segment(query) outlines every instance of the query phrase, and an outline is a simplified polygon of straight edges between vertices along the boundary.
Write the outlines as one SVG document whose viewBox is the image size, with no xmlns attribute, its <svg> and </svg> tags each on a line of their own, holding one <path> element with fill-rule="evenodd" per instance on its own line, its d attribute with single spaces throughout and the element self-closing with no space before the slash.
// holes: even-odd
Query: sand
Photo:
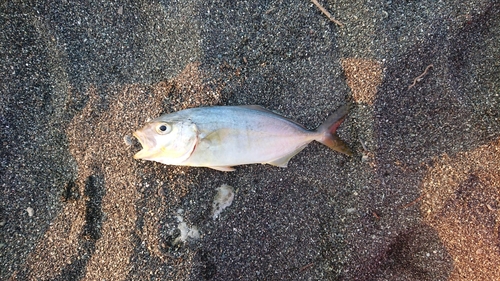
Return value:
<svg viewBox="0 0 500 281">
<path fill-rule="evenodd" d="M 341 25 L 331 21 L 310 1 L 247 2 L 189 1 L 68 2 L 26 3 L 10 1 L 0 4 L 0 140 L 0 280 L 499 280 L 500 258 L 500 5 L 495 1 L 407 2 L 319 1 Z M 212 105 L 259 104 L 313 129 L 338 107 L 349 102 L 354 106 L 338 133 L 356 153 L 349 158 L 314 142 L 291 160 L 287 169 L 261 164 L 240 166 L 232 173 L 202 168 L 169 166 L 131 158 L 141 147 L 131 134 L 150 118 L 187 108 Z M 234 188 L 234 201 L 213 220 L 213 198 L 224 183 Z"/>
</svg>

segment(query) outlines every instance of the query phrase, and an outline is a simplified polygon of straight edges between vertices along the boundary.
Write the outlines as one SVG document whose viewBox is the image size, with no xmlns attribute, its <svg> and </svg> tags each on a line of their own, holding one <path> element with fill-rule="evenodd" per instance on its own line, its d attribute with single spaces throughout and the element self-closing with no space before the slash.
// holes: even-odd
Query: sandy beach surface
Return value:
<svg viewBox="0 0 500 281">
<path fill-rule="evenodd" d="M 500 4 L 497 0 L 405 1 L 322 0 L 318 3 L 338 22 L 333 22 L 312 1 L 176 1 L 64 1 L 1 1 L 0 10 L 0 280 L 434 280 L 500 280 L 500 76 Z M 351 158 L 333 151 L 318 143 L 311 143 L 284 168 L 261 164 L 238 166 L 233 173 L 203 168 L 170 166 L 131 158 L 141 147 L 131 135 L 150 118 L 187 108 L 212 105 L 261 105 L 314 130 L 336 109 L 347 102 L 354 106 L 338 132 L 355 153 Z M 235 192 L 232 204 L 213 218 L 213 201 L 220 186 L 229 184 Z"/>
</svg>

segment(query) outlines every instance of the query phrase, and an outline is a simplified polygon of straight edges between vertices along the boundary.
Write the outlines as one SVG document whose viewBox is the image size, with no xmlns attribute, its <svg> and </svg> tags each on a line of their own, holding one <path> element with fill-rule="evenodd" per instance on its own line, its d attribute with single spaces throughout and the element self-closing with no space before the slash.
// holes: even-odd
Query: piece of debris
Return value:
<svg viewBox="0 0 500 281">
<path fill-rule="evenodd" d="M 28 214 L 29 217 L 32 217 L 34 214 L 34 209 L 30 207 L 27 207 L 26 210 Z"/>
<path fill-rule="evenodd" d="M 425 194 L 426 193 L 422 193 L 421 195 L 414 200 L 406 204 L 399 208 L 403 209 L 407 208 L 413 205 L 424 198 Z"/>
<path fill-rule="evenodd" d="M 233 201 L 234 197 L 234 188 L 226 184 L 224 184 L 218 188 L 217 189 L 217 193 L 214 198 L 214 200 L 212 206 L 212 215 L 214 220 L 216 219 L 223 210 L 231 205 Z"/>
<path fill-rule="evenodd" d="M 301 268 L 299 272 L 302 272 L 312 267 L 313 265 L 314 267 L 314 263 L 310 263 L 306 265 Z"/>
<path fill-rule="evenodd" d="M 126 134 L 123 138 L 124 142 L 127 146 L 132 146 L 133 144 L 133 140 L 131 136 L 127 135 Z"/>
<path fill-rule="evenodd" d="M 323 14 L 329 18 L 329 20 L 333 22 L 341 27 L 345 26 L 339 21 L 333 18 L 333 16 L 316 0 L 311 0 L 313 4 L 317 6 Z"/>
<path fill-rule="evenodd" d="M 431 64 L 429 65 L 425 68 L 424 72 L 415 78 L 413 82 L 408 88 L 408 90 L 415 86 L 418 81 L 419 83 L 428 72 L 429 69 L 432 68 L 433 68 L 433 64 Z"/>
<path fill-rule="evenodd" d="M 174 245 L 179 243 L 181 242 L 185 242 L 189 239 L 188 238 L 196 240 L 200 238 L 200 235 L 197 227 L 195 226 L 190 226 L 185 222 L 184 222 L 183 218 L 179 215 L 177 218 L 179 222 L 178 228 L 181 232 L 180 236 L 175 239 L 173 243 Z"/>
</svg>

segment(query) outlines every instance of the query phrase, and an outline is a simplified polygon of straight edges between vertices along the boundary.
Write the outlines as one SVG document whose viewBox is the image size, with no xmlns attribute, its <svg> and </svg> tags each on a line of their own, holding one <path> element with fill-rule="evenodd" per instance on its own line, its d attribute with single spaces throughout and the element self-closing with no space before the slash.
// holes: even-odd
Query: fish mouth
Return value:
<svg viewBox="0 0 500 281">
<path fill-rule="evenodd" d="M 133 135 L 138 141 L 141 145 L 142 149 L 136 153 L 133 157 L 135 159 L 147 159 L 152 154 L 150 148 L 154 147 L 154 143 L 144 136 L 140 131 L 137 131 L 133 133 Z"/>
</svg>

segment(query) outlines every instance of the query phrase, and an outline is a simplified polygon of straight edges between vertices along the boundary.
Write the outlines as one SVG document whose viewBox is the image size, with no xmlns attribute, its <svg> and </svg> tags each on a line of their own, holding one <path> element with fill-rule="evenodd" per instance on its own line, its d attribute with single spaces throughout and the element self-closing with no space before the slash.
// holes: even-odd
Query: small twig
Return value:
<svg viewBox="0 0 500 281">
<path fill-rule="evenodd" d="M 403 209 L 407 208 L 413 205 L 419 201 L 422 200 L 425 194 L 426 193 L 422 193 L 420 196 L 411 202 L 406 204 L 399 208 Z"/>
<path fill-rule="evenodd" d="M 329 18 L 329 20 L 330 20 L 341 27 L 345 26 L 339 21 L 333 18 L 333 16 L 316 0 L 311 0 L 313 4 L 317 6 L 323 14 Z"/>
<path fill-rule="evenodd" d="M 361 138 L 359 136 L 358 138 L 364 150 L 367 152 L 369 151 L 366 146 L 363 142 Z"/>
<path fill-rule="evenodd" d="M 428 65 L 425 69 L 424 72 L 415 78 L 413 82 L 408 88 L 409 89 L 410 89 L 416 85 L 416 83 L 421 81 L 424 75 L 425 76 L 427 74 L 429 69 L 432 68 L 433 68 L 433 64 Z"/>
<path fill-rule="evenodd" d="M 314 265 L 314 263 L 310 263 L 306 265 L 301 268 L 299 272 L 302 272 L 308 269 Z"/>
</svg>

